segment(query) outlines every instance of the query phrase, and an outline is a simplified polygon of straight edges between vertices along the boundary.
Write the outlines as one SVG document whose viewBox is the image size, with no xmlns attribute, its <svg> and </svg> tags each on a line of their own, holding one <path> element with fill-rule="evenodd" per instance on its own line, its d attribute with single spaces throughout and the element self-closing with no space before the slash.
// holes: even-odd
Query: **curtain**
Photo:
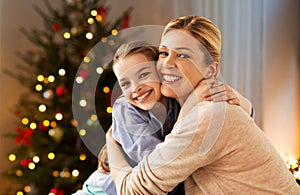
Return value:
<svg viewBox="0 0 300 195">
<path fill-rule="evenodd" d="M 186 15 L 201 15 L 210 19 L 219 26 L 222 34 L 222 44 L 221 75 L 224 81 L 238 91 L 252 102 L 255 109 L 255 121 L 262 129 L 284 158 L 289 158 L 290 156 L 299 157 L 300 125 L 300 56 L 300 40 L 299 36 L 300 32 L 300 1 L 296 0 L 190 0 L 184 1 L 178 0 L 174 0 L 174 9 L 175 17 Z"/>
</svg>

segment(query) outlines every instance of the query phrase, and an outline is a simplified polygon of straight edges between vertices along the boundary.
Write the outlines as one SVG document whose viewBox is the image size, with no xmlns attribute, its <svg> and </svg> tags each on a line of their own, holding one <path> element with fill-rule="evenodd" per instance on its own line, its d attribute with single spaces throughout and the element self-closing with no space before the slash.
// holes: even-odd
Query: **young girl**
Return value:
<svg viewBox="0 0 300 195">
<path fill-rule="evenodd" d="M 158 48 L 142 41 L 133 41 L 128 43 L 121 45 L 114 56 L 113 69 L 123 93 L 123 96 L 117 99 L 113 106 L 112 120 L 112 134 L 115 140 L 120 143 L 124 151 L 131 166 L 135 166 L 141 161 L 143 157 L 149 154 L 155 149 L 156 145 L 162 142 L 164 138 L 172 129 L 180 110 L 180 106 L 175 99 L 162 96 L 160 92 L 160 79 L 157 73 L 156 62 L 158 55 Z M 105 178 L 97 170 L 85 183 L 91 189 L 98 190 L 108 188 L 102 185 L 101 182 L 92 182 Z M 248 107 L 252 105 L 241 96 L 237 96 L 235 92 L 230 87 L 226 86 L 227 97 L 224 94 L 223 101 L 228 100 L 229 94 L 233 103 L 238 102 L 247 102 L 240 107 L 247 108 L 244 110 L 249 110 Z M 182 194 L 185 192 L 179 184 L 170 194 Z M 218 87 L 217 91 L 212 90 L 216 96 L 219 92 L 225 92 Z M 200 97 L 208 91 L 198 91 Z M 108 178 L 110 174 L 105 173 Z M 212 87 L 221 86 L 218 84 Z M 107 191 L 108 194 L 114 194 Z M 104 183 L 107 185 L 112 183 Z M 108 179 L 105 181 L 112 181 Z"/>
</svg>

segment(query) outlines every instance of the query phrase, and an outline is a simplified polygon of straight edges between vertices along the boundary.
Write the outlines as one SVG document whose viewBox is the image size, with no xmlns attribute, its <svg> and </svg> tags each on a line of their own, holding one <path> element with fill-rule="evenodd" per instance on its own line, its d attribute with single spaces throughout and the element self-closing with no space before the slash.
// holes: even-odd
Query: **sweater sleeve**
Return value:
<svg viewBox="0 0 300 195">
<path fill-rule="evenodd" d="M 170 191 L 179 183 L 183 181 L 196 170 L 214 161 L 224 154 L 222 151 L 216 152 L 212 149 L 222 129 L 225 116 L 225 103 L 207 103 L 202 106 L 195 106 L 186 113 L 181 113 L 179 118 L 172 131 L 166 138 L 164 142 L 158 145 L 156 149 L 148 156 L 145 157 L 137 166 L 132 169 L 127 167 L 125 160 L 114 160 L 112 156 L 116 157 L 117 154 L 109 150 L 108 152 L 111 157 L 110 162 L 114 166 L 111 170 L 117 189 L 120 194 L 165 194 Z M 112 148 L 112 142 L 108 142 L 108 148 Z M 224 105 L 220 107 L 216 108 L 212 105 Z"/>
</svg>

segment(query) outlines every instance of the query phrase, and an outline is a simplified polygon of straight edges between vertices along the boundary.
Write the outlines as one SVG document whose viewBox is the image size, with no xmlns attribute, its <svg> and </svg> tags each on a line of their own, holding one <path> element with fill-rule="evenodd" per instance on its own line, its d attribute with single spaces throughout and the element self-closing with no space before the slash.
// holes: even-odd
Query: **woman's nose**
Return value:
<svg viewBox="0 0 300 195">
<path fill-rule="evenodd" d="M 168 56 L 167 56 L 163 62 L 163 66 L 167 67 L 171 67 L 175 66 L 175 64 L 174 53 L 173 55 L 171 51 Z"/>
</svg>

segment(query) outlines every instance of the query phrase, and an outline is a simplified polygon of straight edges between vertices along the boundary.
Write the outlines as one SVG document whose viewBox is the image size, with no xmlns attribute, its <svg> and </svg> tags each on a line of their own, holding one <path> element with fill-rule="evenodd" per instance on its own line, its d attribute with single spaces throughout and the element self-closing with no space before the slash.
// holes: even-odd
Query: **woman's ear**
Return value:
<svg viewBox="0 0 300 195">
<path fill-rule="evenodd" d="M 217 78 L 219 71 L 219 63 L 217 62 L 215 62 L 207 66 L 205 76 L 204 74 L 205 79 L 213 78 L 213 79 Z"/>
</svg>

